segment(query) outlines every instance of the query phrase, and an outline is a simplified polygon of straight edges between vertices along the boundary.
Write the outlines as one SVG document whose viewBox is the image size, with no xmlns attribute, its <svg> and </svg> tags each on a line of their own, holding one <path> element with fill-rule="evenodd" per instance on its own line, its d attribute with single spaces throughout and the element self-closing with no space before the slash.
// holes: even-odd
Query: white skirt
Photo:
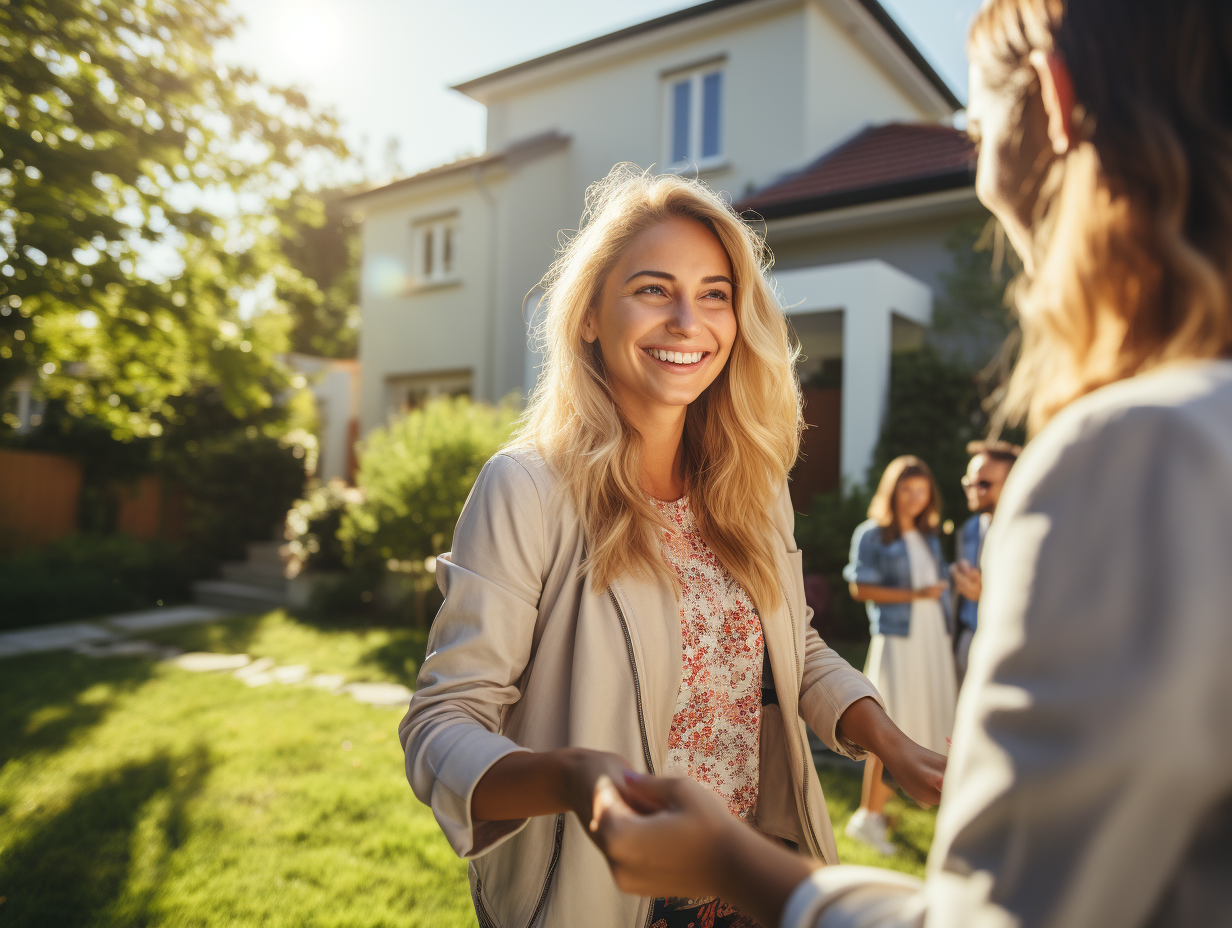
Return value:
<svg viewBox="0 0 1232 928">
<path fill-rule="evenodd" d="M 909 636 L 872 635 L 865 673 L 882 696 L 888 715 L 908 737 L 917 743 L 940 754 L 948 755 L 947 739 L 952 733 L 957 695 L 956 671 L 949 638 L 940 604 L 933 599 L 913 602 Z"/>
</svg>

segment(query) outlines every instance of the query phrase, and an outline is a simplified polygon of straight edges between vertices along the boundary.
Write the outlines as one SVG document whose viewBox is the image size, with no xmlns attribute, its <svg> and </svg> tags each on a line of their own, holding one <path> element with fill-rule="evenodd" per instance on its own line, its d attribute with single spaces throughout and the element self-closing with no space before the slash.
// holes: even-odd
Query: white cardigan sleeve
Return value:
<svg viewBox="0 0 1232 928">
<path fill-rule="evenodd" d="M 476 784 L 497 760 L 522 748 L 499 733 L 502 709 L 521 698 L 517 685 L 530 657 L 544 569 L 543 519 L 537 488 L 523 466 L 510 456 L 497 455 L 484 467 L 461 514 L 454 536 L 453 551 L 437 558 L 437 578 L 445 598 L 432 627 L 415 694 L 398 730 L 405 753 L 407 777 L 416 796 L 429 806 L 453 849 L 466 858 L 482 855 L 523 828 L 527 820 L 491 822 L 471 820 L 471 797 Z"/>
<path fill-rule="evenodd" d="M 1213 862 L 1210 832 L 1232 824 L 1232 670 L 1232 386 L 1198 404 L 1079 402 L 1037 437 L 1012 473 L 986 543 L 984 591 L 968 677 L 959 701 L 955 732 L 926 880 L 920 886 L 878 870 L 840 866 L 822 869 L 798 888 L 784 914 L 781 928 L 882 928 L 924 925 L 951 928 L 1081 928 L 1144 925 L 1154 914 L 1161 924 L 1223 924 L 1232 912 L 1232 884 Z"/>
</svg>

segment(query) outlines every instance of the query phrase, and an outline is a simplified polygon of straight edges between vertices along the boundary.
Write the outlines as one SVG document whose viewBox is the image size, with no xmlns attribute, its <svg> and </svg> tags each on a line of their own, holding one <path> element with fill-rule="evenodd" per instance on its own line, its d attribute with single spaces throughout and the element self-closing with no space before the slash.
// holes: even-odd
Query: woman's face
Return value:
<svg viewBox="0 0 1232 928">
<path fill-rule="evenodd" d="M 1012 245 L 1031 270 L 1034 213 L 1047 166 L 1054 157 L 1048 135 L 1048 120 L 1038 88 L 1029 94 L 1019 115 L 1010 92 L 990 88 L 981 67 L 974 63 L 970 66 L 968 117 L 968 132 L 980 142 L 975 186 L 978 197 L 1003 225 Z"/>
<path fill-rule="evenodd" d="M 628 416 L 658 408 L 689 406 L 720 375 L 736 338 L 736 314 L 732 304 L 732 268 L 722 244 L 708 228 L 693 219 L 672 219 L 644 231 L 633 240 L 604 283 L 601 295 L 582 332 L 587 342 L 599 342 L 616 397 Z"/>
<path fill-rule="evenodd" d="M 901 520 L 909 520 L 913 522 L 926 510 L 931 501 L 931 483 L 927 477 L 917 475 L 908 477 L 899 481 L 895 491 L 895 509 Z"/>
</svg>

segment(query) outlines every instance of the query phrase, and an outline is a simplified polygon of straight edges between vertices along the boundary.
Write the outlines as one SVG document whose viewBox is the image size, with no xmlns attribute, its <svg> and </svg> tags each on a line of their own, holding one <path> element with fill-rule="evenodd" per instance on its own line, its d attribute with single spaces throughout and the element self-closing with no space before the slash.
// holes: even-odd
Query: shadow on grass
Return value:
<svg viewBox="0 0 1232 928">
<path fill-rule="evenodd" d="M 12 928 L 56 926 L 143 925 L 151 920 L 150 909 L 170 856 L 187 838 L 186 805 L 200 792 L 211 766 L 206 748 L 201 745 L 181 756 L 160 753 L 143 762 L 129 764 L 104 774 L 79 791 L 64 809 L 46 818 L 17 824 L 18 836 L 10 844 L 0 862 L 0 892 L 7 897 L 2 910 L 3 924 Z M 154 829 L 142 826 L 150 803 L 164 798 Z M 136 856 L 140 855 L 140 877 L 135 877 Z"/>
<path fill-rule="evenodd" d="M 53 753 L 64 748 L 81 732 L 102 722 L 120 697 L 144 684 L 152 674 L 154 666 L 150 660 L 131 658 L 99 659 L 61 652 L 0 660 L 0 754 L 0 766 L 13 759 L 40 752 Z"/>
</svg>

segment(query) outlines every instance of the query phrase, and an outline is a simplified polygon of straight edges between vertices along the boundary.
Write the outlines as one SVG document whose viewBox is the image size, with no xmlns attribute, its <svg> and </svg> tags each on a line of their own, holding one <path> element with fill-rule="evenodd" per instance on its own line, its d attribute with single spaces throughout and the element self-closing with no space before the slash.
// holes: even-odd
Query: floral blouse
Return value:
<svg viewBox="0 0 1232 928">
<path fill-rule="evenodd" d="M 759 778 L 759 744 L 764 643 L 760 618 L 746 591 L 721 564 L 699 533 L 686 497 L 673 502 L 653 501 L 673 530 L 664 533 L 663 553 L 681 583 L 680 612 L 683 654 L 683 674 L 670 730 L 665 774 L 684 775 L 710 788 L 725 800 L 731 813 L 743 819 L 750 816 L 757 802 Z"/>
</svg>

